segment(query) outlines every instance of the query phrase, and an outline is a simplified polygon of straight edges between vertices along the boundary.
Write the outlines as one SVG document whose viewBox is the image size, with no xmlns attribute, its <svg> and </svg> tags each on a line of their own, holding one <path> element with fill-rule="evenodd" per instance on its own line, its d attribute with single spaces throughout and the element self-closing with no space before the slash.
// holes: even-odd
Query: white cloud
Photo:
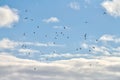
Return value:
<svg viewBox="0 0 120 80">
<path fill-rule="evenodd" d="M 51 17 L 47 19 L 43 19 L 43 22 L 50 23 L 54 23 L 59 22 L 59 19 L 56 17 Z"/>
<path fill-rule="evenodd" d="M 18 51 L 21 53 L 38 53 L 39 51 L 38 50 L 28 49 L 19 49 Z"/>
<path fill-rule="evenodd" d="M 80 6 L 78 2 L 71 2 L 69 5 L 70 8 L 76 10 L 80 10 Z"/>
<path fill-rule="evenodd" d="M 5 38 L 1 40 L 0 43 L 0 48 L 3 49 L 14 49 L 18 44 L 17 43 L 13 41 L 8 39 L 9 38 Z"/>
<path fill-rule="evenodd" d="M 66 45 L 55 44 L 52 42 L 45 43 L 35 42 L 20 42 L 11 40 L 7 38 L 2 38 L 4 39 L 0 40 L 0 49 L 15 49 L 16 47 L 24 45 L 29 46 L 30 45 L 40 47 L 64 47 Z"/>
<path fill-rule="evenodd" d="M 106 34 L 102 36 L 101 36 L 99 40 L 107 42 L 110 41 L 117 43 L 119 43 L 120 42 L 120 38 L 114 35 L 110 35 Z"/>
<path fill-rule="evenodd" d="M 101 37 L 100 36 L 100 40 L 105 41 L 114 41 L 114 37 L 116 36 L 106 34 L 104 35 Z"/>
<path fill-rule="evenodd" d="M 72 28 L 69 26 L 53 26 L 54 29 L 64 29 L 68 30 Z"/>
<path fill-rule="evenodd" d="M 39 62 L 31 60 L 24 59 L 20 59 L 13 56 L 7 55 L 0 55 L 0 79 L 3 80 L 37 80 L 80 80 L 78 79 L 85 80 L 119 80 L 120 78 L 120 58 L 118 57 L 102 57 L 98 59 L 91 59 L 81 58 L 77 59 L 65 60 L 58 61 L 47 63 Z"/>
<path fill-rule="evenodd" d="M 116 17 L 120 16 L 120 0 L 105 0 L 102 4 L 102 5 L 111 16 L 115 16 Z"/>
<path fill-rule="evenodd" d="M 0 28 L 3 27 L 5 27 L 10 28 L 13 23 L 18 22 L 19 18 L 18 11 L 15 9 L 11 8 L 7 6 L 1 6 L 0 9 Z"/>
</svg>

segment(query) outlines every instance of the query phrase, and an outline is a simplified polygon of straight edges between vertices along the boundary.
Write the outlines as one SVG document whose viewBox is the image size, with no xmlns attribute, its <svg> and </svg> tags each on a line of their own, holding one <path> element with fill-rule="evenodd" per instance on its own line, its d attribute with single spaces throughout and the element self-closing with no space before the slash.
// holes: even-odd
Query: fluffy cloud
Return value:
<svg viewBox="0 0 120 80">
<path fill-rule="evenodd" d="M 19 18 L 19 16 L 17 10 L 9 7 L 7 6 L 1 6 L 0 9 L 0 27 L 6 27 L 10 28 L 11 26 L 14 22 L 18 22 Z"/>
<path fill-rule="evenodd" d="M 120 16 L 120 0 L 105 0 L 102 4 L 102 5 L 110 15 L 115 16 L 115 17 Z"/>
<path fill-rule="evenodd" d="M 5 38 L 1 40 L 0 41 L 0 48 L 3 49 L 14 49 L 18 44 L 17 43 L 13 41 L 8 39 L 9 38 Z"/>
<path fill-rule="evenodd" d="M 79 10 L 80 8 L 80 6 L 78 2 L 71 2 L 69 5 L 70 8 L 75 10 Z"/>
<path fill-rule="evenodd" d="M 50 23 L 54 23 L 59 22 L 59 19 L 56 17 L 51 17 L 47 19 L 43 19 L 43 22 Z"/>
<path fill-rule="evenodd" d="M 20 59 L 10 55 L 0 55 L 0 79 L 3 80 L 37 80 L 80 80 L 78 79 L 85 80 L 119 80 L 120 78 L 120 58 L 118 57 L 102 57 L 98 59 L 89 59 L 81 58 L 77 59 L 65 60 L 58 61 L 47 63 L 39 62 L 31 60 L 24 59 Z"/>
</svg>

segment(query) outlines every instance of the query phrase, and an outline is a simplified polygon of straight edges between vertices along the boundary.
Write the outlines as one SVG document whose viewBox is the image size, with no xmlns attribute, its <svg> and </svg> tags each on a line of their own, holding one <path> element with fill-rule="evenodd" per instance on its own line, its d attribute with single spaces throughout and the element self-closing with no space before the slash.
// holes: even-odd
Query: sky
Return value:
<svg viewBox="0 0 120 80">
<path fill-rule="evenodd" d="M 120 36 L 119 32 L 120 20 L 120 0 L 0 0 L 0 80 L 46 80 L 86 80 L 120 80 Z"/>
</svg>

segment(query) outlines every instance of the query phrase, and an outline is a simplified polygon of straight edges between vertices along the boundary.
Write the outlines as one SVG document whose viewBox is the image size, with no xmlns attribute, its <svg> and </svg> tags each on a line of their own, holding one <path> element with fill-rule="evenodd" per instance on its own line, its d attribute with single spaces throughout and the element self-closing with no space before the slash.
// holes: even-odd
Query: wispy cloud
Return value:
<svg viewBox="0 0 120 80">
<path fill-rule="evenodd" d="M 120 16 L 120 0 L 105 0 L 102 4 L 102 5 L 111 16 L 115 16 L 116 17 Z"/>
<path fill-rule="evenodd" d="M 69 26 L 53 26 L 54 29 L 66 29 L 67 30 L 72 28 Z"/>
<path fill-rule="evenodd" d="M 13 23 L 18 22 L 19 18 L 18 12 L 17 9 L 10 8 L 10 7 L 6 5 L 7 6 L 1 6 L 0 9 L 0 28 L 4 27 L 9 28 L 10 28 Z"/>
<path fill-rule="evenodd" d="M 18 46 L 27 45 L 35 46 L 48 47 L 62 47 L 66 45 L 56 44 L 52 43 L 54 42 L 48 42 L 44 43 L 36 42 L 22 42 L 11 40 L 7 38 L 2 38 L 4 39 L 0 40 L 0 48 L 7 49 L 13 49 Z"/>
<path fill-rule="evenodd" d="M 38 53 L 39 51 L 38 50 L 28 49 L 19 49 L 18 52 L 23 53 Z"/>
<path fill-rule="evenodd" d="M 114 35 L 110 35 L 106 34 L 102 36 L 101 36 L 99 40 L 106 42 L 113 41 L 111 42 L 119 43 L 120 42 L 120 38 Z"/>
<path fill-rule="evenodd" d="M 70 2 L 69 5 L 70 8 L 74 10 L 80 10 L 80 6 L 78 2 Z"/>
<path fill-rule="evenodd" d="M 43 19 L 43 22 L 50 23 L 55 23 L 59 22 L 59 19 L 56 17 L 51 17 L 47 19 Z"/>
<path fill-rule="evenodd" d="M 22 80 L 26 79 L 33 80 L 51 80 L 80 80 L 78 79 L 87 80 L 95 80 L 93 79 L 100 80 L 119 80 L 120 78 L 120 58 L 118 57 L 102 57 L 98 59 L 88 59 L 82 58 L 78 59 L 64 60 L 48 63 L 39 62 L 31 60 L 17 58 L 13 56 L 7 55 L 0 55 L 0 68 L 1 72 L 0 76 L 1 80 L 14 80 L 12 79 Z"/>
</svg>

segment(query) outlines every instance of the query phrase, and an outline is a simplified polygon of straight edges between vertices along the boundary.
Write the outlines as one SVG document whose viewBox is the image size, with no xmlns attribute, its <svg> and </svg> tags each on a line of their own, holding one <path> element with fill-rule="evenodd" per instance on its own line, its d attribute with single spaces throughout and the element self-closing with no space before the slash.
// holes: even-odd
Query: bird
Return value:
<svg viewBox="0 0 120 80">
<path fill-rule="evenodd" d="M 55 44 L 55 42 L 52 43 Z"/>
<path fill-rule="evenodd" d="M 33 19 L 29 19 L 32 21 L 33 21 Z"/>
<path fill-rule="evenodd" d="M 91 52 L 91 50 L 88 51 Z"/>
<path fill-rule="evenodd" d="M 36 33 L 34 32 L 33 32 L 34 34 Z"/>
<path fill-rule="evenodd" d="M 108 13 L 104 12 L 103 12 L 104 15 Z"/>
<path fill-rule="evenodd" d="M 26 33 L 23 33 L 23 36 L 26 36 Z"/>
<path fill-rule="evenodd" d="M 98 40 L 99 39 L 96 39 L 96 43 Z"/>
<path fill-rule="evenodd" d="M 81 50 L 83 48 L 78 48 Z"/>
<path fill-rule="evenodd" d="M 76 51 L 78 51 L 78 48 L 76 48 Z"/>
<path fill-rule="evenodd" d="M 94 45 L 92 48 L 95 49 Z"/>
<path fill-rule="evenodd" d="M 89 22 L 87 21 L 83 22 L 87 24 Z"/>
<path fill-rule="evenodd" d="M 26 19 L 28 19 L 28 17 L 23 18 Z"/>
<path fill-rule="evenodd" d="M 39 26 L 36 27 L 39 28 Z"/>
<path fill-rule="evenodd" d="M 67 39 L 69 39 L 69 36 L 67 36 Z"/>
<path fill-rule="evenodd" d="M 44 36 L 47 37 L 47 35 Z"/>
<path fill-rule="evenodd" d="M 33 69 L 36 70 L 36 68 Z"/>
<path fill-rule="evenodd" d="M 63 28 L 66 29 L 66 27 Z"/>
<path fill-rule="evenodd" d="M 25 8 L 25 12 L 28 12 L 27 8 L 26 10 Z"/>
<path fill-rule="evenodd" d="M 85 32 L 84 36 L 85 41 L 86 40 L 87 34 Z"/>
</svg>

